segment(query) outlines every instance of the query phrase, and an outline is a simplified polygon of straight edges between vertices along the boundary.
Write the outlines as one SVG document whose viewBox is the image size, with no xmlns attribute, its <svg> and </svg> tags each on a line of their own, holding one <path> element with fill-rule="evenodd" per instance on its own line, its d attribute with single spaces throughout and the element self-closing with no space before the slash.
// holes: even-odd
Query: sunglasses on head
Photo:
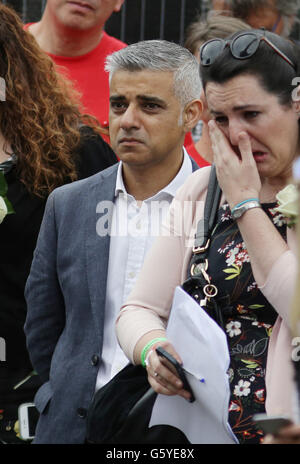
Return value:
<svg viewBox="0 0 300 464">
<path fill-rule="evenodd" d="M 269 45 L 275 52 L 291 66 L 296 69 L 295 64 L 282 52 L 264 35 L 253 32 L 245 32 L 240 34 L 231 40 L 215 39 L 210 40 L 202 45 L 200 49 L 200 62 L 202 66 L 210 66 L 224 50 L 229 45 L 232 56 L 237 59 L 242 60 L 252 57 L 257 51 L 261 41 L 263 41 Z"/>
</svg>

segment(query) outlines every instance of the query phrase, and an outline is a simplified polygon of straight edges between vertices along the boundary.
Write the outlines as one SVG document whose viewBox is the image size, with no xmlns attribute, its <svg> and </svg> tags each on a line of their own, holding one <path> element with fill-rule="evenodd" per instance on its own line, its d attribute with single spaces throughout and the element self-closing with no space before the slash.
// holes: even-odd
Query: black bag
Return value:
<svg viewBox="0 0 300 464">
<path fill-rule="evenodd" d="M 150 428 L 148 426 L 151 416 L 153 406 L 157 395 L 149 385 L 146 368 L 140 366 L 136 366 L 129 364 L 95 394 L 87 415 L 87 431 L 86 442 L 89 444 L 189 444 L 189 442 L 184 434 L 178 429 L 174 427 L 166 425 L 157 425 Z"/>
<path fill-rule="evenodd" d="M 115 376 L 106 385 L 96 392 L 87 414 L 87 429 L 86 442 L 92 444 L 190 444 L 184 433 L 175 427 L 167 425 L 158 425 L 148 428 L 154 403 L 157 395 L 149 385 L 146 369 L 141 366 L 136 366 L 129 364 Z M 202 269 L 206 259 L 207 244 L 214 225 L 218 209 L 221 193 L 216 176 L 215 167 L 212 166 L 205 205 L 204 218 L 199 222 L 195 240 L 194 253 L 192 258 L 191 269 L 194 265 Z M 199 290 L 204 297 L 203 289 L 209 284 L 205 279 L 205 273 L 199 272 L 189 278 L 181 287 L 190 294 Z M 205 308 L 214 319 L 222 326 L 222 316 L 213 298 L 209 295 Z"/>
<path fill-rule="evenodd" d="M 210 238 L 215 226 L 222 192 L 218 184 L 215 167 L 214 164 L 211 169 L 203 217 L 198 223 L 190 266 L 189 276 L 186 281 L 182 284 L 182 288 L 197 301 L 197 302 L 220 327 L 224 330 L 224 324 L 221 306 L 224 308 L 228 304 L 225 297 L 217 300 L 218 290 L 216 286 L 212 284 L 206 272 L 208 267 L 208 262 L 207 257 L 210 244 Z"/>
</svg>

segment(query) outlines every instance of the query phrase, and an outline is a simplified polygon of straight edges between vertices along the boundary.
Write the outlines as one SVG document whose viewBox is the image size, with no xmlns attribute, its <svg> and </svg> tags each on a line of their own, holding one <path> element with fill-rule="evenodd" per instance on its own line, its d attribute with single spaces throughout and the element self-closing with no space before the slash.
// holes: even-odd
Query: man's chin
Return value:
<svg viewBox="0 0 300 464">
<path fill-rule="evenodd" d="M 144 166 L 144 165 L 147 161 L 146 157 L 141 153 L 129 151 L 125 152 L 119 152 L 121 153 L 116 152 L 117 155 L 120 160 L 121 161 L 129 166 L 136 166 L 136 167 L 140 166 Z"/>
<path fill-rule="evenodd" d="M 68 11 L 64 11 L 60 18 L 60 22 L 66 27 L 75 31 L 83 31 L 91 29 L 97 26 L 97 22 L 94 17 L 94 15 L 90 12 L 82 13 L 74 9 L 69 8 Z"/>
<path fill-rule="evenodd" d="M 82 16 L 74 14 L 73 15 L 69 15 L 63 22 L 64 26 L 69 29 L 72 30 L 77 31 L 81 31 L 83 32 L 92 29 L 94 26 L 92 22 L 88 21 L 82 20 Z"/>
<path fill-rule="evenodd" d="M 127 145 L 121 144 L 117 144 L 119 145 L 115 148 L 112 147 L 114 151 L 118 154 L 118 156 L 126 158 L 136 158 L 138 159 L 144 157 L 145 155 L 144 145 L 140 144 L 131 144 Z"/>
</svg>

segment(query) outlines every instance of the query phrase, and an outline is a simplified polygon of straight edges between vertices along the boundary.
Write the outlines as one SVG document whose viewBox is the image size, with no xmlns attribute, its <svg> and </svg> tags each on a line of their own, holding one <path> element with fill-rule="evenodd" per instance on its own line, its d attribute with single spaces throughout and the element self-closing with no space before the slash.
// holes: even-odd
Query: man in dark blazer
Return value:
<svg viewBox="0 0 300 464">
<path fill-rule="evenodd" d="M 131 286 L 132 271 L 123 276 L 130 263 L 140 268 L 139 259 L 148 251 L 150 241 L 143 249 L 141 242 L 125 256 L 123 244 L 127 237 L 119 237 L 116 231 L 123 227 L 124 220 L 131 220 L 132 209 L 128 208 L 123 216 L 119 214 L 127 200 L 138 216 L 146 204 L 149 211 L 156 200 L 170 203 L 177 189 L 197 167 L 183 148 L 185 134 L 193 128 L 200 116 L 200 86 L 197 61 L 187 50 L 175 44 L 164 41 L 147 41 L 134 44 L 111 55 L 107 60 L 107 69 L 110 75 L 110 115 L 109 122 L 112 147 L 120 159 L 120 163 L 90 178 L 56 189 L 48 200 L 26 289 L 28 312 L 25 327 L 29 352 L 34 367 L 44 382 L 34 400 L 40 415 L 34 443 L 84 443 L 87 411 L 95 391 L 113 376 L 115 357 L 124 362 L 118 353 L 113 321 Z M 158 218 L 150 213 L 150 223 Z"/>
</svg>

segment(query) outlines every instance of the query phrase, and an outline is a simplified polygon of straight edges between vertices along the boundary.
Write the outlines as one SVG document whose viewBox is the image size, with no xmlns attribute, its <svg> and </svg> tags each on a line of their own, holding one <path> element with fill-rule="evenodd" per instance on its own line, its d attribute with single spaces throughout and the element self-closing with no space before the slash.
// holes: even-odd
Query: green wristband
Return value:
<svg viewBox="0 0 300 464">
<path fill-rule="evenodd" d="M 146 358 L 146 356 L 148 352 L 151 347 L 152 346 L 156 343 L 160 341 L 165 341 L 168 339 L 166 338 L 155 338 L 146 344 L 142 351 L 141 356 L 141 363 L 144 368 L 146 366 L 145 362 Z"/>
</svg>

